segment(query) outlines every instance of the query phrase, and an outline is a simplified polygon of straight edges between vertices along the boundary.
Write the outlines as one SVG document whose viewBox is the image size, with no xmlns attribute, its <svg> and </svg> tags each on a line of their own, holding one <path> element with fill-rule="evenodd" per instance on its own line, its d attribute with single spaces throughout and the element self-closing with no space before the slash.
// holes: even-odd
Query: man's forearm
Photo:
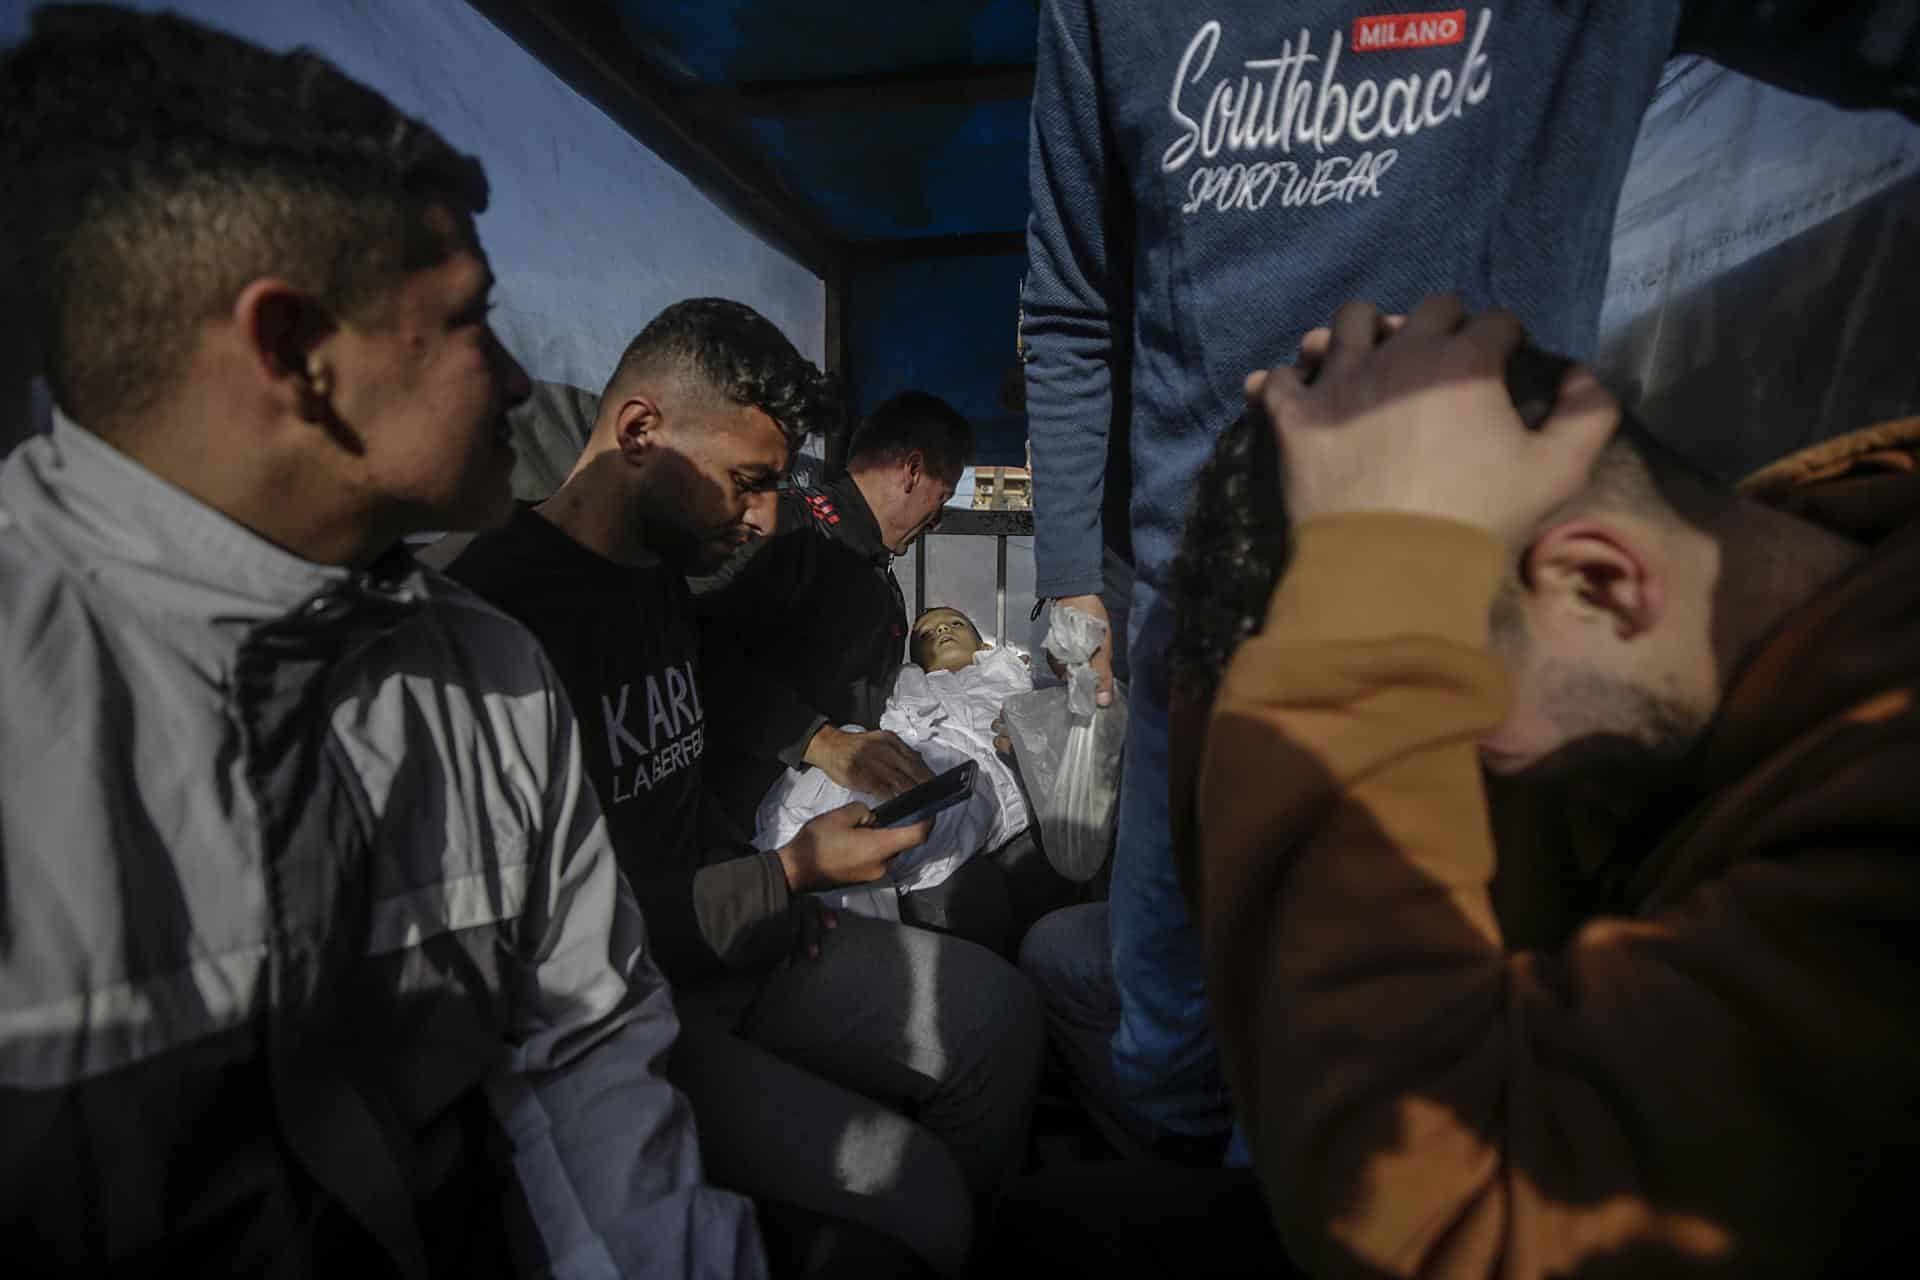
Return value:
<svg viewBox="0 0 1920 1280">
<path fill-rule="evenodd" d="M 1022 298 L 1022 338 L 1026 353 L 1027 411 L 1034 469 L 1036 594 L 1049 597 L 1099 593 L 1102 581 L 1102 498 L 1112 403 L 1112 317 L 1114 291 L 1126 288 L 1109 263 L 1105 229 L 1119 211 L 1107 207 L 1110 190 L 1099 81 L 1091 59 L 1086 7 L 1078 0 L 1055 0 L 1042 8 L 1037 54 L 1029 176 L 1030 204 L 1028 271 Z"/>
<path fill-rule="evenodd" d="M 1407 1140 L 1423 1159 L 1454 1143 L 1462 1162 L 1446 1177 L 1412 1165 L 1405 1180 L 1382 1173 L 1365 1201 L 1352 1200 L 1346 1168 L 1374 1168 L 1379 1127 L 1403 1125 L 1401 1083 L 1438 1088 L 1472 1115 L 1499 1074 L 1459 1076 L 1453 1052 L 1474 1061 L 1478 1035 L 1498 1039 L 1501 944 L 1484 891 L 1494 864 L 1473 742 L 1503 714 L 1504 681 L 1486 650 L 1487 608 L 1504 561 L 1495 541 L 1460 524 L 1414 517 L 1356 516 L 1306 523 L 1263 633 L 1242 647 L 1221 687 L 1208 734 L 1199 790 L 1200 910 L 1214 1009 L 1236 1101 L 1248 1123 L 1263 1177 L 1303 1262 L 1333 1266 L 1341 1248 L 1392 1274 L 1434 1242 L 1417 1237 L 1474 1217 L 1490 1173 L 1469 1126 L 1438 1126 Z M 1438 1082 L 1413 1075 L 1422 1062 L 1434 1067 Z"/>
</svg>

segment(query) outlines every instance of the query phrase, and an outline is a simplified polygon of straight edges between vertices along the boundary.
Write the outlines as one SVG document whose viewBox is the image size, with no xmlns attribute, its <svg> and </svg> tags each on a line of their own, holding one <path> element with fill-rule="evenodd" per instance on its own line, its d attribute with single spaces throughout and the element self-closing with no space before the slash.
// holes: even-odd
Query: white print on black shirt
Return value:
<svg viewBox="0 0 1920 1280">
<path fill-rule="evenodd" d="M 1301 28 L 1297 40 L 1285 40 L 1277 57 L 1244 60 L 1241 75 L 1220 75 L 1203 100 L 1197 87 L 1209 71 L 1222 38 L 1222 24 L 1214 19 L 1200 26 L 1180 60 L 1167 103 L 1180 135 L 1163 152 L 1162 173 L 1178 174 L 1196 157 L 1212 163 L 1224 153 L 1242 159 L 1193 167 L 1180 211 L 1262 209 L 1277 193 L 1284 208 L 1378 197 L 1380 182 L 1399 157 L 1397 148 L 1366 149 L 1355 155 L 1322 156 L 1326 149 L 1350 142 L 1368 146 L 1381 139 L 1404 140 L 1459 118 L 1489 95 L 1494 74 L 1484 46 L 1493 12 L 1482 9 L 1458 70 L 1445 68 L 1391 78 L 1338 82 L 1344 33 L 1334 31 L 1324 58 L 1312 51 L 1312 34 Z M 1315 156 L 1289 159 L 1297 148 Z"/>
<path fill-rule="evenodd" d="M 651 789 L 671 774 L 700 760 L 704 749 L 704 722 L 691 662 L 619 687 L 616 699 L 602 694 L 601 707 L 613 774 L 612 804 L 618 804 Z M 629 699 L 644 697 L 644 707 L 634 706 L 635 727 L 628 727 Z"/>
</svg>

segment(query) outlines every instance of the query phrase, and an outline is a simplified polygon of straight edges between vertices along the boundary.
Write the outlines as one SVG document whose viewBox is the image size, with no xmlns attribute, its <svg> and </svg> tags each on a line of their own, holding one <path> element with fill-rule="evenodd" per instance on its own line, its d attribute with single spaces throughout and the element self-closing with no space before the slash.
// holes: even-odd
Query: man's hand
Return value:
<svg viewBox="0 0 1920 1280">
<path fill-rule="evenodd" d="M 1525 337 L 1515 317 L 1498 310 L 1470 318 L 1456 297 L 1427 298 L 1397 327 L 1370 304 L 1350 303 L 1340 309 L 1327 335 L 1313 334 L 1303 345 L 1303 366 L 1253 374 L 1247 381 L 1248 400 L 1270 419 L 1279 437 L 1288 510 L 1293 521 L 1347 511 L 1393 511 L 1435 516 L 1476 525 L 1517 546 L 1549 511 L 1578 491 L 1619 420 L 1618 404 L 1588 369 L 1574 368 L 1563 381 L 1553 411 L 1538 430 L 1528 431 L 1514 410 L 1503 380 L 1507 359 Z"/>
<path fill-rule="evenodd" d="M 816 961 L 820 958 L 826 935 L 837 927 L 837 914 L 814 898 L 799 898 L 793 909 L 798 913 L 795 945 L 783 964 L 790 965 L 802 958 Z"/>
<path fill-rule="evenodd" d="M 918 753 L 889 731 L 849 733 L 825 724 L 814 734 L 802 756 L 805 763 L 820 769 L 836 783 L 858 793 L 890 798 L 934 776 Z"/>
<path fill-rule="evenodd" d="M 805 892 L 844 885 L 870 883 L 884 878 L 889 861 L 896 855 L 925 841 L 932 829 L 931 819 L 905 827 L 883 828 L 862 825 L 871 818 L 871 810 L 863 803 L 855 802 L 813 818 L 797 832 L 792 842 L 777 851 L 791 892 Z"/>
<path fill-rule="evenodd" d="M 1098 677 L 1095 703 L 1100 706 L 1111 705 L 1113 698 L 1112 645 L 1111 622 L 1102 598 L 1096 594 L 1056 598 L 1053 602 L 1053 608 L 1067 607 L 1077 609 L 1098 619 L 1109 626 L 1107 638 L 1092 655 L 1089 664 Z M 1049 666 L 1057 677 L 1066 679 L 1066 668 L 1048 653 Z"/>
</svg>

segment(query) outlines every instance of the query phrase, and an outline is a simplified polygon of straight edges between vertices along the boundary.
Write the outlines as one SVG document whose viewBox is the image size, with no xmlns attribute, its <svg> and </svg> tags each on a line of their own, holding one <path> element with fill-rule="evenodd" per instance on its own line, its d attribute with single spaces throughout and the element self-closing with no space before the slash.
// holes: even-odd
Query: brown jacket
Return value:
<svg viewBox="0 0 1920 1280">
<path fill-rule="evenodd" d="M 1236 655 L 1214 706 L 1198 782 L 1198 897 L 1215 1011 L 1230 1078 L 1271 1204 L 1296 1260 L 1322 1275 L 1637 1275 L 1703 1271 L 1855 1274 L 1920 1238 L 1920 783 L 1920 418 L 1835 441 L 1760 473 L 1747 491 L 1872 544 L 1868 557 L 1779 628 L 1734 680 L 1702 748 L 1694 803 L 1656 839 L 1621 851 L 1613 912 L 1588 910 L 1573 936 L 1552 950 L 1510 951 L 1491 904 L 1494 846 L 1475 742 L 1507 709 L 1506 677 L 1487 649 L 1488 607 L 1504 562 L 1493 539 L 1461 524 L 1410 517 L 1348 515 L 1304 523 L 1263 632 Z"/>
</svg>

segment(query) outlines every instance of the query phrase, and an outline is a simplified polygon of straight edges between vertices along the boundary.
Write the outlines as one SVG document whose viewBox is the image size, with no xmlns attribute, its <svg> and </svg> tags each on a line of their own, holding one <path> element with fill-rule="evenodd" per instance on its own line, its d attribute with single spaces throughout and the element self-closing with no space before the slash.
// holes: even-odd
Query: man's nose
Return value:
<svg viewBox="0 0 1920 1280">
<path fill-rule="evenodd" d="M 778 514 L 778 493 L 770 490 L 752 495 L 749 500 L 743 522 L 762 536 L 771 536 L 776 530 Z"/>
<path fill-rule="evenodd" d="M 503 398 L 508 408 L 522 404 L 530 398 L 532 389 L 530 378 L 523 366 L 490 329 L 497 369 L 501 380 Z"/>
</svg>

